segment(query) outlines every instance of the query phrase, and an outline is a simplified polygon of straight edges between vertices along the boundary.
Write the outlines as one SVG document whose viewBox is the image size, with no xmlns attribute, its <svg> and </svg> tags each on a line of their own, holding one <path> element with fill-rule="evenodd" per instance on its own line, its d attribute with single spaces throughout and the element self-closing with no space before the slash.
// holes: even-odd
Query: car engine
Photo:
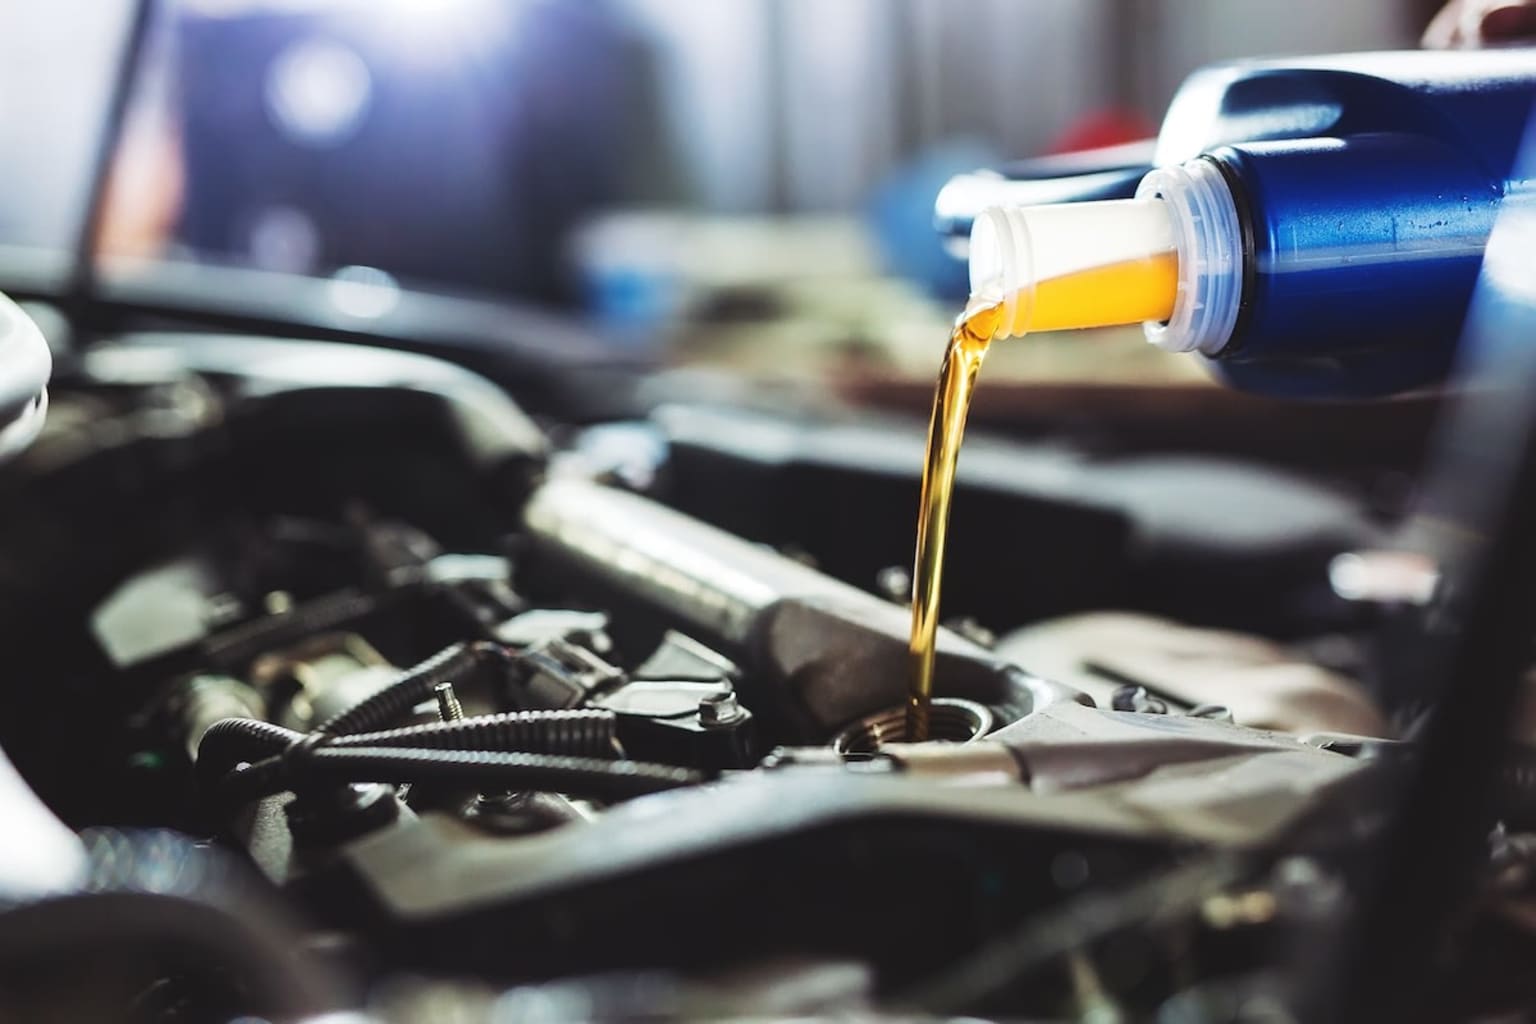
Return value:
<svg viewBox="0 0 1536 1024">
<path fill-rule="evenodd" d="M 1385 832 L 1390 790 L 1413 778 L 1410 734 L 1423 697 L 1372 675 L 1391 663 L 1369 638 L 1418 612 L 1371 556 L 1383 519 L 1348 489 L 1218 456 L 1097 455 L 1065 447 L 978 438 L 963 475 L 950 625 L 941 634 L 934 743 L 904 743 L 908 557 L 919 433 L 867 415 L 816 418 L 671 401 L 627 417 L 566 420 L 461 365 L 392 347 L 178 330 L 114 335 L 58 359 L 47 427 L 0 477 L 0 607 L 9 709 L 0 726 L 10 838 L 0 939 L 0 1011 L 10 1020 L 332 1020 L 714 1019 L 723 1016 L 952 1017 L 1177 1021 L 1293 1019 L 1355 946 L 1340 922 L 1368 898 L 1360 847 Z M 1508 957 L 1530 951 L 1522 774 L 1501 792 L 1500 827 L 1456 919 L 1457 1010 L 1508 1000 Z M 1378 590 L 1346 601 L 1338 578 L 1350 568 Z"/>
</svg>

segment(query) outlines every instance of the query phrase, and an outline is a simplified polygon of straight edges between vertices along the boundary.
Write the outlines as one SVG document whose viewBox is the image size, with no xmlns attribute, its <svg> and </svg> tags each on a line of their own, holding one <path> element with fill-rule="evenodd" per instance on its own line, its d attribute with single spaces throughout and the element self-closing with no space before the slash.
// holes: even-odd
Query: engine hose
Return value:
<svg viewBox="0 0 1536 1024">
<path fill-rule="evenodd" d="M 620 799 L 699 784 L 706 776 L 696 771 L 668 765 L 503 751 L 470 751 L 380 747 L 340 748 L 321 745 L 304 750 L 301 757 L 273 757 L 225 776 L 218 785 L 220 797 L 239 804 L 284 790 L 315 784 L 362 782 L 437 782 L 495 789 L 564 793 L 607 800 Z"/>
<path fill-rule="evenodd" d="M 302 756 L 298 744 L 321 744 L 340 749 L 368 747 L 501 751 L 612 759 L 621 752 L 616 739 L 616 714 L 605 709 L 518 712 L 474 717 L 451 722 L 428 723 L 379 732 L 332 738 L 319 733 L 304 734 L 255 719 L 233 718 L 220 720 L 207 730 L 197 752 L 198 773 L 207 789 L 244 761 L 277 780 L 277 765 L 267 763 L 291 751 Z"/>
<path fill-rule="evenodd" d="M 252 762 L 275 755 L 302 739 L 304 734 L 261 720 L 249 718 L 226 718 L 215 722 L 205 730 L 197 748 L 197 765 L 206 765 L 220 776 L 241 762 Z"/>
<path fill-rule="evenodd" d="M 443 682 L 459 683 L 488 664 L 509 659 L 510 651 L 500 645 L 482 641 L 456 643 L 401 673 L 381 690 L 319 726 L 315 731 L 335 736 L 375 731 L 385 727 L 418 704 L 430 698 L 434 687 Z"/>
<path fill-rule="evenodd" d="M 389 730 L 336 737 L 326 744 L 330 749 L 349 749 L 361 747 L 405 747 L 447 750 L 506 751 L 612 759 L 617 755 L 617 717 L 614 712 L 600 709 L 572 709 L 505 713 L 470 717 L 455 721 L 426 723 Z"/>
</svg>

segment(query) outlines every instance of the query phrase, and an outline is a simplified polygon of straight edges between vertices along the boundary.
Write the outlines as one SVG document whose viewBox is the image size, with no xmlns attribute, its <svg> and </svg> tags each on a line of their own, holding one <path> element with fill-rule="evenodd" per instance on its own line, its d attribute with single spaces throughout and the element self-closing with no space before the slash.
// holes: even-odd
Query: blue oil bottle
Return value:
<svg viewBox="0 0 1536 1024">
<path fill-rule="evenodd" d="M 1179 264 L 1178 294 L 1169 320 L 1147 323 L 1148 338 L 1168 349 L 1201 353 L 1221 377 L 1238 387 L 1271 394 L 1344 397 L 1387 394 L 1433 384 L 1448 373 L 1486 244 L 1501 204 L 1536 201 L 1536 184 L 1512 170 L 1536 102 L 1536 48 L 1468 53 L 1370 53 L 1281 62 L 1259 61 L 1207 68 L 1191 77 L 1176 95 L 1145 166 L 1120 149 L 1101 166 L 1081 165 L 1069 176 L 1043 177 L 1024 166 L 1011 177 L 981 174 L 954 180 L 942 192 L 936 209 L 941 230 L 955 237 L 970 236 L 973 286 L 986 287 L 1028 275 L 1012 254 L 1029 251 L 1028 217 L 1018 216 L 1020 206 L 1139 198 L 1164 200 Z M 1110 231 L 1101 213 L 1083 221 L 1083 231 Z"/>
</svg>

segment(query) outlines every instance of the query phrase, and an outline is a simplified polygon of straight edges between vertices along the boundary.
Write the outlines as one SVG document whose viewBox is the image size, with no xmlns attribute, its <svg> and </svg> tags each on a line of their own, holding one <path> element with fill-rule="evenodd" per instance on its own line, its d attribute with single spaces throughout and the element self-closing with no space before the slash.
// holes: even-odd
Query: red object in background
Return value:
<svg viewBox="0 0 1536 1024">
<path fill-rule="evenodd" d="M 1157 126 L 1140 113 L 1123 109 L 1108 108 L 1092 112 L 1078 119 L 1047 148 L 1048 153 L 1057 154 L 1102 148 L 1152 138 L 1157 134 Z"/>
</svg>

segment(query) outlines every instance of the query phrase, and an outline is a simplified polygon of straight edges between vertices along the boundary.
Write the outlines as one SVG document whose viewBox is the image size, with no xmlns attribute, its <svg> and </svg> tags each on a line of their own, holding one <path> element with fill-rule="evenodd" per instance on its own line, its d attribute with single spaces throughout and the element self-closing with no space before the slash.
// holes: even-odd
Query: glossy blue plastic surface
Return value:
<svg viewBox="0 0 1536 1024">
<path fill-rule="evenodd" d="M 1536 98 L 1536 49 L 1476 52 L 1391 52 L 1217 66 L 1191 76 L 1169 107 L 1153 162 L 1165 166 L 1208 155 L 1219 162 L 1233 185 L 1254 246 L 1243 309 L 1230 348 L 1212 362 L 1216 372 L 1237 386 L 1276 394 L 1353 396 L 1391 393 L 1432 383 L 1447 373 L 1499 201 L 1508 193 L 1536 190 L 1536 183 L 1512 177 L 1514 161 Z M 946 221 L 958 228 L 965 219 L 950 209 Z"/>
<path fill-rule="evenodd" d="M 1334 110 L 1327 133 L 1302 139 L 1235 143 L 1206 150 L 1227 172 L 1252 237 L 1251 268 L 1233 344 L 1213 363 L 1220 374 L 1237 386 L 1274 394 L 1357 396 L 1394 393 L 1433 383 L 1448 373 L 1490 232 L 1504 194 L 1529 184 L 1512 178 L 1514 160 L 1536 97 L 1536 50 L 1524 54 L 1381 54 L 1382 73 L 1400 72 L 1401 82 L 1339 69 L 1268 70 L 1227 83 L 1228 109 L 1236 96 L 1261 107 L 1286 95 L 1297 124 L 1301 106 Z M 1366 68 L 1374 63 L 1362 56 L 1350 59 Z"/>
<path fill-rule="evenodd" d="M 1214 155 L 1234 180 L 1252 239 L 1243 307 L 1232 342 L 1217 360 L 1221 365 L 1282 360 L 1316 378 L 1318 389 L 1363 394 L 1399 391 L 1436 378 L 1448 367 L 1502 192 L 1502 184 L 1448 144 L 1434 138 L 1389 133 L 1336 139 L 1242 145 L 1219 148 Z M 1393 350 L 1401 364 L 1361 376 L 1362 359 L 1381 349 Z"/>
</svg>

